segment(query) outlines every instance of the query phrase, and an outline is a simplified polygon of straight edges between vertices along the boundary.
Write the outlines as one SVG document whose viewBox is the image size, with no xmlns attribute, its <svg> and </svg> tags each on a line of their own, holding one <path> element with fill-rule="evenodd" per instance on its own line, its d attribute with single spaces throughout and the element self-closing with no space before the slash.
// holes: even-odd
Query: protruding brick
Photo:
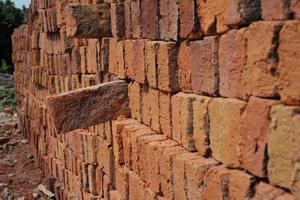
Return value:
<svg viewBox="0 0 300 200">
<path fill-rule="evenodd" d="M 299 148 L 298 148 L 300 140 L 300 107 L 296 107 L 277 105 L 271 108 L 271 123 L 268 135 L 268 153 L 269 157 L 268 166 L 268 176 L 271 183 L 274 184 L 291 189 L 296 196 L 300 196 L 300 184 L 298 180 L 300 176 L 299 171 L 299 158 L 300 160 Z"/>
<path fill-rule="evenodd" d="M 130 83 L 128 87 L 129 105 L 129 106 L 131 113 L 132 118 L 133 118 L 139 121 L 142 121 L 142 90 L 141 85 L 137 82 L 132 82 L 134 83 Z"/>
<path fill-rule="evenodd" d="M 124 81 L 116 81 L 108 83 L 81 89 L 58 95 L 48 97 L 47 102 L 55 125 L 58 132 L 63 133 L 80 128 L 86 128 L 90 126 L 108 121 L 113 119 L 120 115 L 127 115 L 129 111 L 128 108 L 127 85 Z M 107 103 L 103 102 L 107 101 Z"/>
<path fill-rule="evenodd" d="M 146 75 L 146 79 L 150 87 L 157 89 L 158 87 L 158 79 L 157 81 L 158 73 L 157 59 L 158 51 L 160 43 L 158 42 L 148 41 L 150 42 L 146 42 L 145 49 L 145 65 Z"/>
</svg>

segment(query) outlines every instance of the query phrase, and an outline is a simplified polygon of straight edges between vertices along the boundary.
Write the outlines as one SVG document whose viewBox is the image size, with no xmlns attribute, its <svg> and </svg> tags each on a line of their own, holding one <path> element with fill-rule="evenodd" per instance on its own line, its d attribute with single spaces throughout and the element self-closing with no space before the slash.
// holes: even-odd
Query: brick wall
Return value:
<svg viewBox="0 0 300 200">
<path fill-rule="evenodd" d="M 19 124 L 23 133 L 29 140 L 37 161 L 47 176 L 56 178 L 55 193 L 58 199 L 96 199 L 129 200 L 240 199 L 300 199 L 300 0 L 105 0 L 32 0 L 28 15 L 28 23 L 16 29 L 13 35 L 13 57 L 15 69 L 14 77 L 17 94 Z M 120 117 L 116 120 L 63 134 L 56 132 L 45 97 L 119 79 L 129 80 L 128 93 L 131 118 Z"/>
</svg>

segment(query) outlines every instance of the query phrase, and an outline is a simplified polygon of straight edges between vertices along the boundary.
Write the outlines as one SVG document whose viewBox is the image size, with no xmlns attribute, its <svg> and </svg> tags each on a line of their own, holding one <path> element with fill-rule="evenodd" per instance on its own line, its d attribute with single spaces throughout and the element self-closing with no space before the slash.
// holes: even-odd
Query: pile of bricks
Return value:
<svg viewBox="0 0 300 200">
<path fill-rule="evenodd" d="M 12 36 L 15 84 L 17 95 L 19 125 L 23 133 L 29 140 L 37 161 L 47 176 L 55 178 L 55 193 L 58 199 L 164 200 L 225 199 L 300 199 L 300 1 L 295 0 L 107 0 L 32 0 L 28 14 L 27 24 L 17 28 Z M 63 134 L 56 129 L 47 104 L 46 97 L 120 79 L 127 80 L 130 115 Z"/>
</svg>

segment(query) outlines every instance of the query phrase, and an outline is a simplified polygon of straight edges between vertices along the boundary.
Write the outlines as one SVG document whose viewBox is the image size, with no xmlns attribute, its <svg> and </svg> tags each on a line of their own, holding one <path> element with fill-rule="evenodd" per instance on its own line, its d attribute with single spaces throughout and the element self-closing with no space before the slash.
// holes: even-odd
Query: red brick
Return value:
<svg viewBox="0 0 300 200">
<path fill-rule="evenodd" d="M 145 71 L 144 56 L 145 40 L 127 40 L 124 42 L 125 52 L 125 56 L 124 54 L 125 60 L 125 66 L 128 70 L 128 77 L 139 82 L 143 84 L 145 80 Z"/>
<path fill-rule="evenodd" d="M 232 1 L 228 1 L 226 5 L 227 7 L 225 10 L 224 16 L 225 24 L 232 26 L 240 26 L 248 24 L 254 21 L 260 20 L 261 16 L 261 1 L 259 0 L 246 1 L 244 0 L 230 0 Z"/>
<path fill-rule="evenodd" d="M 118 191 L 116 190 L 113 190 L 109 191 L 109 196 L 110 200 L 121 200 L 121 197 Z"/>
<path fill-rule="evenodd" d="M 293 0 L 291 1 L 291 5 L 290 9 L 291 9 L 293 13 L 295 18 L 298 19 L 300 19 L 300 1 L 298 0 Z"/>
<path fill-rule="evenodd" d="M 88 46 L 86 54 L 87 54 L 87 72 L 90 73 L 95 73 L 99 67 L 100 62 L 99 58 L 100 50 L 100 44 L 98 39 L 89 39 L 88 42 Z"/>
<path fill-rule="evenodd" d="M 268 133 L 268 167 L 268 176 L 271 184 L 278 185 L 290 189 L 295 196 L 299 197 L 300 193 L 300 186 L 299 177 L 299 173 L 298 169 L 300 156 L 299 151 L 298 145 L 300 140 L 300 123 L 299 106 L 292 106 L 276 105 L 272 107 L 270 114 L 271 118 L 271 124 Z"/>
<path fill-rule="evenodd" d="M 97 194 L 96 189 L 96 171 L 94 166 L 92 165 L 88 165 L 88 182 L 90 194 L 91 193 L 95 195 Z"/>
<path fill-rule="evenodd" d="M 177 52 L 177 47 L 175 43 L 171 42 L 161 42 L 159 47 L 158 54 L 157 62 L 158 70 L 158 85 L 159 89 L 164 91 L 171 92 L 177 92 L 179 89 L 178 77 Z"/>
<path fill-rule="evenodd" d="M 141 12 L 142 38 L 152 39 L 156 39 L 158 36 L 158 0 L 141 0 Z"/>
<path fill-rule="evenodd" d="M 128 199 L 129 197 L 129 169 L 125 167 L 121 167 L 123 168 L 118 168 L 116 171 L 116 188 L 119 192 L 121 197 L 121 199 Z"/>
<path fill-rule="evenodd" d="M 226 168 L 220 167 L 212 167 L 208 172 L 205 177 L 204 180 L 202 198 L 203 200 L 218 199 L 223 199 L 224 196 L 223 191 L 228 191 L 228 187 L 229 179 L 228 171 Z"/>
<path fill-rule="evenodd" d="M 139 121 L 142 121 L 142 90 L 141 85 L 137 82 L 133 82 L 129 84 L 128 89 L 129 102 L 129 106 L 131 113 L 132 118 L 133 118 Z"/>
<path fill-rule="evenodd" d="M 179 74 L 179 84 L 181 91 L 186 92 L 190 92 L 192 91 L 191 78 L 191 64 L 192 60 L 191 59 L 191 54 L 190 43 L 189 41 L 185 41 L 185 42 L 180 43 L 178 58 Z"/>
<path fill-rule="evenodd" d="M 107 140 L 104 140 L 97 138 L 98 149 L 97 156 L 97 160 L 99 165 L 103 167 L 103 170 L 107 177 L 110 183 L 114 183 L 115 179 L 115 171 L 114 162 L 113 151 L 111 147 L 109 147 L 106 141 Z"/>
<path fill-rule="evenodd" d="M 195 159 L 191 160 L 186 160 L 184 164 L 185 168 L 186 185 L 187 191 L 187 199 L 198 199 L 202 194 L 202 188 L 199 186 L 203 183 L 205 175 L 209 169 L 217 164 L 217 162 L 211 159 L 207 159 L 200 156 Z"/>
<path fill-rule="evenodd" d="M 110 49 L 110 45 L 111 39 L 109 38 L 102 38 L 101 43 L 101 48 L 99 57 L 100 62 L 99 71 L 108 71 L 111 60 L 110 62 L 110 60 L 111 58 L 109 57 L 114 55 L 113 53 L 115 52 L 110 52 L 109 49 Z M 113 64 L 115 63 L 113 62 L 112 62 Z"/>
<path fill-rule="evenodd" d="M 162 141 L 167 139 L 162 135 L 155 134 L 151 133 L 148 129 L 148 133 L 140 137 L 138 137 L 138 142 L 137 147 L 139 158 L 147 158 L 149 155 L 147 145 L 148 147 L 149 143 L 157 141 Z M 150 175 L 149 175 L 152 170 L 152 173 L 156 166 L 157 168 L 157 163 L 154 161 L 158 158 L 152 156 L 154 156 L 155 155 L 151 155 L 151 158 L 147 159 L 141 159 L 137 160 L 138 168 L 140 170 L 138 170 L 141 177 L 148 182 L 150 181 Z M 153 160 L 150 162 L 148 161 Z"/>
<path fill-rule="evenodd" d="M 239 166 L 238 148 L 240 131 L 239 127 L 241 122 L 241 116 L 246 105 L 246 103 L 242 101 L 235 99 L 231 99 L 215 98 L 209 105 L 210 131 L 210 145 L 212 152 L 212 156 L 217 160 L 221 162 L 226 166 L 233 167 Z"/>
<path fill-rule="evenodd" d="M 197 154 L 193 153 L 181 153 L 183 154 L 179 154 L 174 158 L 172 166 L 173 179 L 174 189 L 174 199 L 178 200 L 183 199 L 187 199 L 187 194 L 185 190 L 186 184 L 185 172 L 184 163 L 189 160 L 195 159 L 197 158 Z"/>
<path fill-rule="evenodd" d="M 153 128 L 155 131 L 160 132 L 159 112 L 159 91 L 151 88 L 148 88 L 146 91 L 146 88 L 144 88 L 142 94 L 142 122 Z"/>
<path fill-rule="evenodd" d="M 279 70 L 279 92 L 281 99 L 285 104 L 296 105 L 300 105 L 300 87 L 298 83 L 300 78 L 299 66 L 300 64 L 300 55 L 299 51 L 300 45 L 300 41 L 299 37 L 300 31 L 300 25 L 299 21 L 292 21 L 286 22 L 283 28 L 280 33 L 279 45 L 278 50 L 279 58 L 278 72 Z"/>
<path fill-rule="evenodd" d="M 150 87 L 157 89 L 158 87 L 158 79 L 157 81 L 158 73 L 157 58 L 160 42 L 148 41 L 150 42 L 146 42 L 145 49 L 145 65 L 146 75 L 146 79 Z"/>
<path fill-rule="evenodd" d="M 266 200 L 279 199 L 290 200 L 294 199 L 291 195 L 284 192 L 285 191 L 281 189 L 265 183 L 264 182 L 260 182 L 256 187 L 255 191 L 255 195 L 253 198 L 253 200 Z"/>
<path fill-rule="evenodd" d="M 127 68 L 125 67 L 124 54 L 124 42 L 122 41 L 118 41 L 116 47 L 116 61 L 118 74 L 118 78 L 122 79 L 126 79 L 127 77 Z"/>
<path fill-rule="evenodd" d="M 122 3 L 111 3 L 111 24 L 112 34 L 114 38 L 123 38 L 125 35 L 125 16 L 124 18 L 125 13 L 124 4 Z"/>
<path fill-rule="evenodd" d="M 103 178 L 104 174 L 101 167 L 98 166 L 96 169 L 95 177 L 96 177 L 95 183 L 96 185 L 95 184 L 96 191 L 99 196 L 102 196 L 103 194 Z"/>
<path fill-rule="evenodd" d="M 197 94 L 201 94 L 216 95 L 218 91 L 218 81 L 219 83 L 218 70 L 219 66 L 218 65 L 218 37 L 212 36 L 214 37 L 207 37 L 202 41 L 197 41 L 191 42 L 191 46 L 190 44 L 192 54 L 191 55 L 192 62 L 191 65 L 191 79 L 193 92 Z"/>
<path fill-rule="evenodd" d="M 198 10 L 198 16 L 200 19 L 200 23 L 202 28 L 205 35 L 210 35 L 218 33 L 222 33 L 228 30 L 228 28 L 225 24 L 224 16 L 225 8 L 224 10 L 224 5 L 226 5 L 226 0 L 207 1 L 205 0 L 197 0 Z"/>
<path fill-rule="evenodd" d="M 197 10 L 198 6 L 196 1 L 192 0 L 179 0 L 179 12 L 180 20 L 179 18 L 180 24 L 180 38 L 198 38 L 202 37 L 202 33 L 203 35 L 200 25 L 200 21 L 197 15 Z"/>
<path fill-rule="evenodd" d="M 169 147 L 164 149 L 162 153 L 161 154 L 159 161 L 159 180 L 162 194 L 166 197 L 172 197 L 173 199 L 174 193 L 174 186 L 173 188 L 174 182 L 174 178 L 172 170 L 173 162 L 175 156 L 180 155 L 178 154 L 186 153 L 186 151 L 183 147 L 179 146 L 171 146 Z"/>
<path fill-rule="evenodd" d="M 163 134 L 169 138 L 173 137 L 172 136 L 172 113 L 171 102 L 171 93 L 159 92 L 159 117 L 160 127 Z"/>
<path fill-rule="evenodd" d="M 107 68 L 109 72 L 114 74 L 118 74 L 117 57 L 117 39 L 115 38 L 110 38 L 109 41 L 109 67 Z M 104 70 L 104 67 L 103 68 Z"/>
<path fill-rule="evenodd" d="M 277 91 L 277 78 L 278 74 L 277 67 L 276 49 L 277 43 L 276 38 L 281 28 L 280 22 L 257 22 L 251 24 L 246 33 L 247 47 L 247 63 L 243 72 L 243 84 L 245 85 L 246 95 L 250 96 L 251 95 L 262 97 L 274 97 L 278 96 Z"/>
<path fill-rule="evenodd" d="M 279 102 L 272 100 L 267 100 L 254 97 L 251 97 L 248 103 L 242 116 L 241 126 L 240 133 L 240 142 L 239 146 L 240 152 L 241 166 L 248 171 L 255 175 L 261 177 L 267 176 L 265 167 L 266 157 L 265 153 L 267 149 L 267 135 L 270 122 L 269 117 L 270 107 Z"/>
<path fill-rule="evenodd" d="M 130 171 L 129 174 L 129 199 L 144 199 L 145 194 L 144 187 L 144 181 L 143 183 L 140 179 L 134 172 Z"/>
<path fill-rule="evenodd" d="M 131 15 L 131 25 L 132 37 L 135 38 L 140 38 L 141 36 L 141 4 L 140 0 L 135 0 L 137 1 L 130 1 L 131 7 L 131 11 L 130 9 Z"/>
<path fill-rule="evenodd" d="M 137 122 L 134 120 L 129 120 L 123 119 L 125 120 L 119 120 L 113 121 L 112 127 L 113 143 L 113 147 L 115 163 L 116 166 L 125 164 L 124 163 L 124 155 L 123 148 L 122 133 L 124 129 L 125 126 L 129 124 L 133 124 Z"/>
<path fill-rule="evenodd" d="M 177 1 L 171 0 L 159 0 L 159 12 L 160 18 L 159 22 L 160 32 L 160 39 L 165 40 L 173 40 L 177 41 L 178 37 L 178 33 L 179 27 L 178 29 L 179 11 Z"/>
<path fill-rule="evenodd" d="M 159 193 L 160 191 L 165 192 L 164 195 L 166 198 L 170 198 L 169 190 L 164 190 L 163 185 L 160 181 L 160 168 L 159 164 L 160 158 L 164 149 L 169 148 L 173 148 L 177 145 L 174 141 L 170 140 L 160 140 L 156 141 L 153 141 L 148 143 L 146 147 L 147 154 L 146 158 L 150 160 L 149 161 L 147 165 L 147 170 L 148 172 L 145 177 L 141 177 L 145 182 L 149 184 L 149 188 L 154 191 L 154 192 Z"/>
<path fill-rule="evenodd" d="M 219 51 L 219 66 L 220 82 L 219 87 L 220 95 L 226 97 L 232 97 L 243 98 L 244 94 L 244 86 L 242 83 L 242 72 L 246 64 L 246 41 L 244 37 L 245 29 L 238 30 L 233 30 L 225 34 L 220 38 Z"/>
<path fill-rule="evenodd" d="M 262 12 L 262 19 L 270 21 L 273 20 L 284 20 L 288 19 L 289 15 L 290 15 L 289 10 L 289 4 L 284 0 L 276 0 L 270 1 L 266 0 L 262 0 L 261 2 Z"/>
</svg>

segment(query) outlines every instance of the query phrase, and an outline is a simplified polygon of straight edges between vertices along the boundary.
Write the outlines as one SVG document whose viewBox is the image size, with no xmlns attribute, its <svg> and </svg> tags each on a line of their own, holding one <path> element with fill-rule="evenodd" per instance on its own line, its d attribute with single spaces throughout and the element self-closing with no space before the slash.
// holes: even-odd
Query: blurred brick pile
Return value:
<svg viewBox="0 0 300 200">
<path fill-rule="evenodd" d="M 132 200 L 195 199 L 300 199 L 300 4 L 298 0 L 90 0 L 32 0 L 29 10 L 28 23 L 16 29 L 13 35 L 14 63 L 18 105 L 19 124 L 29 141 L 40 166 L 47 176 L 56 178 L 55 193 L 58 199 L 128 199 Z M 45 102 L 47 96 L 119 79 L 130 80 L 128 91 L 132 119 L 123 118 L 65 134 L 57 134 Z M 105 28 L 98 27 L 97 17 L 101 18 Z"/>
</svg>

